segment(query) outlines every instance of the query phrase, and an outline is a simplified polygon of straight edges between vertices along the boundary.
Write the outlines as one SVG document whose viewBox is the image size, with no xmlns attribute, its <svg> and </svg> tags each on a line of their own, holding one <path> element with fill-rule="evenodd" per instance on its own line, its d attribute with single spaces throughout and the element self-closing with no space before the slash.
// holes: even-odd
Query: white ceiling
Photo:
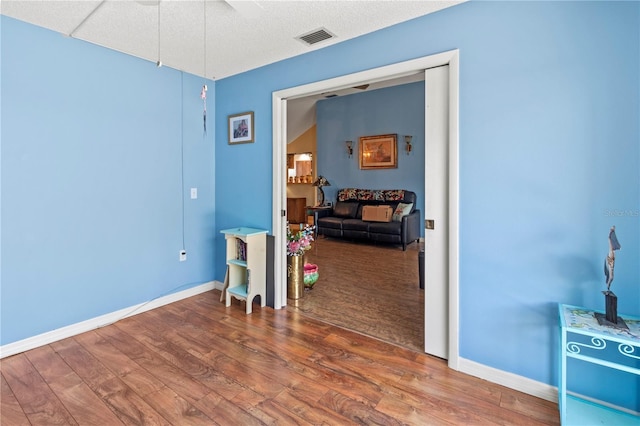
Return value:
<svg viewBox="0 0 640 426">
<path fill-rule="evenodd" d="M 159 60 L 167 66 L 212 79 L 220 79 L 346 40 L 458 4 L 463 1 L 347 0 L 331 1 L 217 0 L 0 0 L 0 13 L 69 36 L 155 62 Z M 295 38 L 323 27 L 336 37 L 310 46 Z"/>
</svg>

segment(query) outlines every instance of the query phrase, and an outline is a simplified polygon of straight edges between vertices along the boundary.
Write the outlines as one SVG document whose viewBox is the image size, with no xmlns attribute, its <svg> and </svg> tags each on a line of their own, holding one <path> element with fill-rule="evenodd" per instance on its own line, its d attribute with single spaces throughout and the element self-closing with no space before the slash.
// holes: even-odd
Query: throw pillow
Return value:
<svg viewBox="0 0 640 426">
<path fill-rule="evenodd" d="M 394 212 L 392 216 L 392 220 L 397 222 L 401 222 L 403 217 L 409 214 L 410 213 L 413 206 L 413 203 L 399 203 Z"/>
</svg>

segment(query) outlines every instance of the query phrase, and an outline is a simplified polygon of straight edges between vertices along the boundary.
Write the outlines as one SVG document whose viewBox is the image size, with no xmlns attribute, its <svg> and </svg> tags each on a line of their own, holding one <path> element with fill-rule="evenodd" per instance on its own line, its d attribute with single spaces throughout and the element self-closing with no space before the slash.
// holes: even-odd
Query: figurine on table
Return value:
<svg viewBox="0 0 640 426">
<path fill-rule="evenodd" d="M 615 226 L 611 226 L 608 239 L 609 245 L 609 252 L 605 259 L 604 266 L 605 282 L 607 286 L 607 290 L 602 292 L 605 296 L 605 315 L 597 313 L 595 315 L 600 325 L 606 325 L 618 328 L 627 328 L 627 327 L 623 320 L 617 314 L 617 296 L 610 290 L 612 282 L 614 278 L 615 254 L 615 251 L 621 249 L 615 231 Z"/>
</svg>

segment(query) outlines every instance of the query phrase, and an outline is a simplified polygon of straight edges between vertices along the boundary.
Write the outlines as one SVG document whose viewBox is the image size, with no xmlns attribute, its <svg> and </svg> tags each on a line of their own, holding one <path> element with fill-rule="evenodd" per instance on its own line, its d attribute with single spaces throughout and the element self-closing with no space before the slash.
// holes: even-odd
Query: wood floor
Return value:
<svg viewBox="0 0 640 426">
<path fill-rule="evenodd" d="M 240 302 L 235 301 L 229 309 L 219 302 L 220 292 L 215 290 L 122 320 L 114 324 L 4 359 L 0 362 L 1 382 L 0 424 L 4 426 L 69 424 L 92 425 L 140 424 L 157 425 L 316 425 L 377 424 L 443 425 L 452 424 L 477 425 L 554 425 L 559 423 L 557 405 L 448 369 L 444 361 L 317 321 L 293 311 L 254 307 L 253 315 L 246 315 Z"/>
<path fill-rule="evenodd" d="M 421 246 L 416 243 L 409 245 L 405 252 L 398 245 L 359 243 L 338 239 L 321 237 L 312 243 L 312 247 L 305 255 L 307 262 L 319 265 L 320 278 L 311 290 L 305 291 L 304 296 L 295 303 L 288 301 L 290 307 L 319 320 L 355 331 L 420 352 L 424 352 L 424 291 L 419 288 L 418 254 Z"/>
</svg>

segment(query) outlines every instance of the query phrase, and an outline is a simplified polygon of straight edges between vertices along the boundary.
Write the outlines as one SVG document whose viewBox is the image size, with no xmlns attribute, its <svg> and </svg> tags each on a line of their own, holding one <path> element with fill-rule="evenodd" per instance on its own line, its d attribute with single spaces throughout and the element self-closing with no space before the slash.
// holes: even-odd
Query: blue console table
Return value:
<svg viewBox="0 0 640 426">
<path fill-rule="evenodd" d="M 607 424 L 619 426 L 626 425 L 640 425 L 640 416 L 635 416 L 629 413 L 617 410 L 567 394 L 567 358 L 573 358 L 640 376 L 639 362 L 640 358 L 640 317 L 621 316 L 629 329 L 621 329 L 599 324 L 594 314 L 602 312 L 576 306 L 559 304 L 559 311 L 561 335 L 561 348 L 560 353 L 558 394 L 561 425 Z M 601 359 L 606 348 L 617 349 L 615 358 L 609 359 Z"/>
</svg>

